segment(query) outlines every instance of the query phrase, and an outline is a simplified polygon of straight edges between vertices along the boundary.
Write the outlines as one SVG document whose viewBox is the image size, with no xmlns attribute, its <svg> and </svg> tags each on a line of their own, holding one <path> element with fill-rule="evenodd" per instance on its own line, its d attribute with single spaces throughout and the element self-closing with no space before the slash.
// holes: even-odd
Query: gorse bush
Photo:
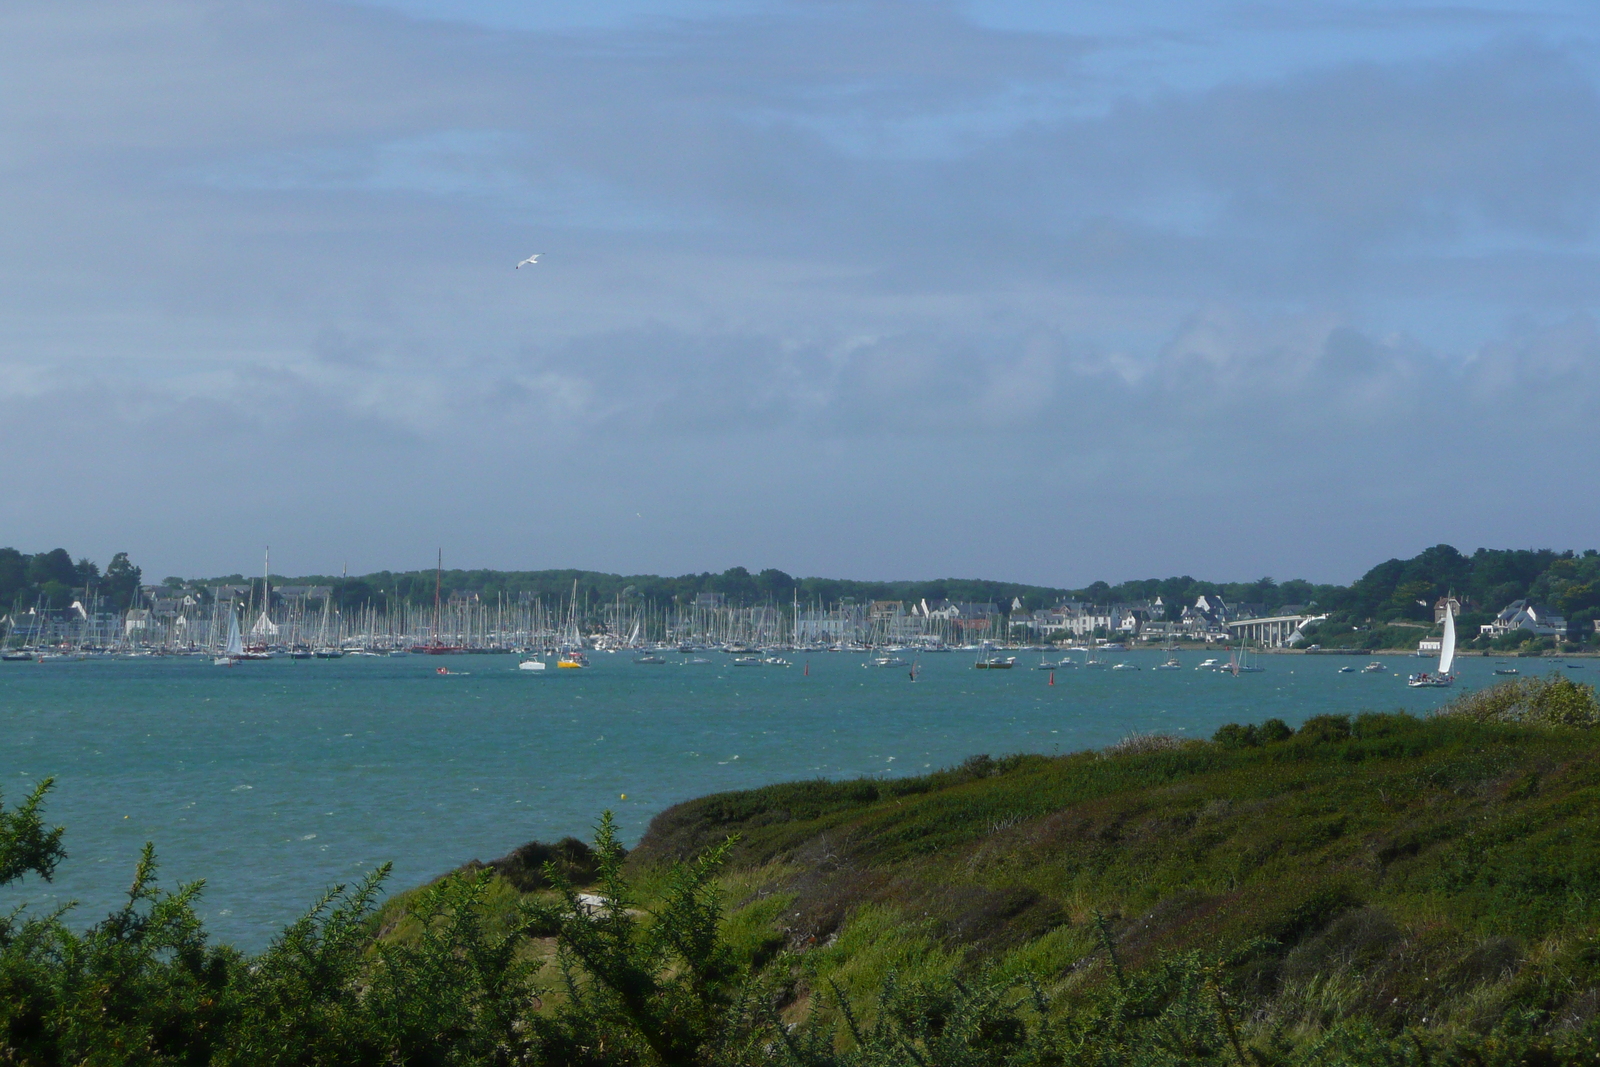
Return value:
<svg viewBox="0 0 1600 1067">
<path fill-rule="evenodd" d="M 162 892 L 148 845 L 122 908 L 79 933 L 62 912 L 0 916 L 0 1065 L 350 1065 L 931 1067 L 1454 1064 L 1595 1063 L 1600 995 L 1600 837 L 1592 817 L 1600 785 L 1585 719 L 1570 702 L 1593 693 L 1555 678 L 1492 697 L 1541 729 L 1504 724 L 1504 714 L 1317 716 L 1293 731 L 1280 722 L 1223 727 L 1216 740 L 1064 757 L 986 757 L 916 780 L 796 784 L 702 799 L 663 814 L 631 855 L 603 815 L 592 848 L 572 842 L 519 850 L 516 864 L 474 865 L 379 907 L 386 867 L 354 886 L 336 887 L 253 957 L 210 942 L 194 910 L 200 883 Z M 42 821 L 47 781 L 13 811 L 0 806 L 0 883 L 51 877 L 64 857 L 61 832 Z"/>
<path fill-rule="evenodd" d="M 1512 723 L 1542 726 L 1590 727 L 1600 726 L 1600 704 L 1593 685 L 1579 684 L 1557 672 L 1541 678 L 1511 679 L 1479 691 L 1464 694 L 1437 710 L 1436 715 L 1460 717 L 1480 722 Z"/>
<path fill-rule="evenodd" d="M 1127 735 L 1106 749 L 1104 755 L 1111 757 L 1143 754 L 1173 750 L 1182 746 L 1183 741 L 1175 735 L 1157 732 L 1135 732 Z"/>
<path fill-rule="evenodd" d="M 1268 720 L 1260 725 L 1229 723 L 1218 729 L 1213 738 L 1216 743 L 1226 748 L 1247 748 L 1280 742 L 1293 736 L 1294 732 L 1282 720 L 1274 718 Z"/>
</svg>

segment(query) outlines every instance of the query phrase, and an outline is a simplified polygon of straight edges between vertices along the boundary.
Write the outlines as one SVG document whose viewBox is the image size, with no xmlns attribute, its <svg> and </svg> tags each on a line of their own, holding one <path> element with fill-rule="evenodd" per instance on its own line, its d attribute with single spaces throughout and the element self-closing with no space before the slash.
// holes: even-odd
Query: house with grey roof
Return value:
<svg viewBox="0 0 1600 1067">
<path fill-rule="evenodd" d="M 1566 637 L 1568 625 L 1566 619 L 1546 606 L 1527 599 L 1520 599 L 1512 602 L 1500 611 L 1492 622 L 1480 626 L 1480 634 L 1496 637 L 1518 630 L 1541 636 Z"/>
</svg>

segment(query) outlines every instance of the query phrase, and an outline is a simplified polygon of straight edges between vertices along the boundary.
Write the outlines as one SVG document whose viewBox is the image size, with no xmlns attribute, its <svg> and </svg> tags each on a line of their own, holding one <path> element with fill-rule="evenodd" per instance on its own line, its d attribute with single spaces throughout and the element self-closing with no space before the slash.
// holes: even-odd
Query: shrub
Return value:
<svg viewBox="0 0 1600 1067">
<path fill-rule="evenodd" d="M 1225 748 L 1252 748 L 1267 744 L 1273 744 L 1291 738 L 1294 732 L 1280 719 L 1273 718 L 1266 721 L 1259 726 L 1252 724 L 1243 725 L 1232 723 L 1224 725 L 1213 736 L 1213 741 Z"/>
<path fill-rule="evenodd" d="M 1261 724 L 1259 735 L 1264 744 L 1273 744 L 1286 740 L 1293 735 L 1293 731 L 1282 719 L 1272 718 Z"/>
<path fill-rule="evenodd" d="M 505 879 L 522 892 L 532 892 L 552 885 L 546 874 L 547 866 L 557 872 L 565 881 L 578 885 L 588 885 L 598 874 L 598 860 L 590 846 L 579 839 L 569 836 L 554 844 L 532 841 L 504 856 L 485 865 Z"/>
<path fill-rule="evenodd" d="M 1261 743 L 1258 728 L 1252 724 L 1242 725 L 1235 723 L 1229 723 L 1219 728 L 1213 736 L 1213 741 L 1225 748 L 1235 749 L 1239 748 L 1256 747 Z"/>
<path fill-rule="evenodd" d="M 1105 750 L 1105 756 L 1110 757 L 1147 754 L 1172 750 L 1181 746 L 1183 740 L 1171 734 L 1154 732 L 1150 733 L 1141 733 L 1136 731 L 1126 736 Z"/>
<path fill-rule="evenodd" d="M 1600 704 L 1593 685 L 1579 684 L 1557 672 L 1541 678 L 1509 679 L 1483 690 L 1462 695 L 1435 711 L 1436 716 L 1464 718 L 1479 722 L 1514 723 L 1542 726 L 1593 727 L 1600 724 Z"/>
<path fill-rule="evenodd" d="M 1296 733 L 1296 739 L 1313 744 L 1343 741 L 1351 738 L 1351 725 L 1349 717 L 1344 715 L 1325 715 L 1312 716 L 1304 722 Z"/>
<path fill-rule="evenodd" d="M 1352 736 L 1364 740 L 1384 737 L 1403 732 L 1415 726 L 1418 720 L 1403 712 L 1388 713 L 1366 712 L 1357 716 L 1351 728 Z"/>
</svg>

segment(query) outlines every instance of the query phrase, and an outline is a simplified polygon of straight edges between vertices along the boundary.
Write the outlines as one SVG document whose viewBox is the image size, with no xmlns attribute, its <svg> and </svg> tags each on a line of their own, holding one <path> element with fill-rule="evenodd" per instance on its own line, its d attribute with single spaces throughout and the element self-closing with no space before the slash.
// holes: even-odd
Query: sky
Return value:
<svg viewBox="0 0 1600 1067">
<path fill-rule="evenodd" d="M 1600 9 L 1585 3 L 1044 2 L 896 0 L 366 0 L 9 0 L 0 14 L 0 544 L 107 559 L 126 550 L 150 577 L 254 572 L 270 544 L 274 572 L 296 574 L 451 566 L 679 573 L 742 567 L 854 578 L 987 577 L 1065 586 L 1161 575 L 1350 581 L 1376 562 L 1446 541 L 1459 547 L 1600 547 L 1594 490 L 1600 469 Z"/>
</svg>

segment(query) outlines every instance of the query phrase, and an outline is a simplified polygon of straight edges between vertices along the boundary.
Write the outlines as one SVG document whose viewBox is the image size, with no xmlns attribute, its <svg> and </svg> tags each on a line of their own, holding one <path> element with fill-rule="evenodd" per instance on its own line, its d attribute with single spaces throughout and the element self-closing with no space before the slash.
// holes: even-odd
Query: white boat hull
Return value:
<svg viewBox="0 0 1600 1067">
<path fill-rule="evenodd" d="M 1417 688 L 1440 688 L 1453 686 L 1454 676 L 1412 675 L 1407 681 L 1408 687 Z"/>
</svg>

